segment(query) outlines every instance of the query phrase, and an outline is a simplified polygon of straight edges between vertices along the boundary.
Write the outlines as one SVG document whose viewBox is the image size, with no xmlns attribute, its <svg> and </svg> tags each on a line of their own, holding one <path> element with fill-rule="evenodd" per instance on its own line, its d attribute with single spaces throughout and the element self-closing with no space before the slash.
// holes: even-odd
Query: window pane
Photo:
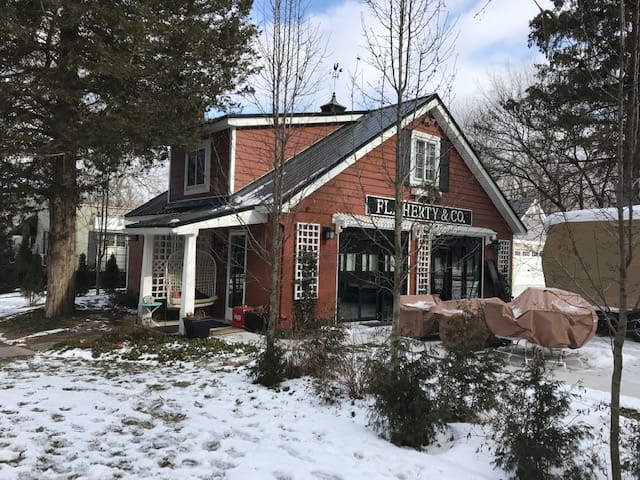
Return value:
<svg viewBox="0 0 640 480">
<path fill-rule="evenodd" d="M 425 142 L 416 140 L 415 144 L 414 165 L 414 175 L 417 180 L 425 180 Z"/>
<path fill-rule="evenodd" d="M 356 256 L 357 255 L 353 253 L 349 253 L 347 254 L 346 255 L 346 266 L 345 270 L 348 271 L 355 271 Z"/>
<path fill-rule="evenodd" d="M 435 170 L 436 162 L 435 153 L 436 147 L 435 143 L 430 142 L 426 144 L 426 150 L 425 171 L 424 180 L 435 180 Z"/>
<path fill-rule="evenodd" d="M 205 182 L 205 149 L 203 148 L 196 151 L 189 152 L 187 155 L 187 186 L 203 185 Z"/>
<path fill-rule="evenodd" d="M 195 183 L 195 162 L 194 153 L 196 152 L 192 152 L 187 155 L 187 186 L 193 186 Z"/>
<path fill-rule="evenodd" d="M 201 149 L 197 151 L 196 162 L 197 163 L 196 168 L 196 185 L 203 185 L 205 182 L 205 149 Z"/>
<path fill-rule="evenodd" d="M 378 255 L 376 254 L 369 254 L 368 257 L 368 261 L 369 271 L 374 272 L 378 270 Z"/>
</svg>

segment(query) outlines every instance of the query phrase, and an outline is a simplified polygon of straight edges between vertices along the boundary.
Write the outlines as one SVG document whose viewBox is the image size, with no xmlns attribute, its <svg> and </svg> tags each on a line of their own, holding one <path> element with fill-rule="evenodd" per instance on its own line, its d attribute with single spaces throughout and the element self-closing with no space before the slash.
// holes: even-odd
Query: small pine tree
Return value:
<svg viewBox="0 0 640 480">
<path fill-rule="evenodd" d="M 498 399 L 505 387 L 505 383 L 502 379 L 504 363 L 500 357 L 490 352 L 476 352 L 465 348 L 448 350 L 445 356 L 439 361 L 438 401 L 444 420 L 448 422 L 469 422 L 477 421 L 482 414 L 490 411 L 497 405 Z"/>
<path fill-rule="evenodd" d="M 119 284 L 120 271 L 114 254 L 112 254 L 107 262 L 103 278 L 103 287 L 109 291 L 113 291 Z"/>
<path fill-rule="evenodd" d="M 579 480 L 595 478 L 597 463 L 596 457 L 589 457 L 580 449 L 580 443 L 583 439 L 592 437 L 591 427 L 582 423 L 569 423 L 566 418 L 570 412 L 570 401 L 577 396 L 563 389 L 560 382 L 551 378 L 545 367 L 544 359 L 538 358 L 517 374 L 506 390 L 505 394 L 497 409 L 493 424 L 496 445 L 494 465 L 505 470 L 513 480 L 557 480 L 564 479 Z"/>
<path fill-rule="evenodd" d="M 86 295 L 90 287 L 91 283 L 91 275 L 88 269 L 86 262 L 86 254 L 82 253 L 79 257 L 79 263 L 78 268 L 75 275 L 75 281 L 76 295 Z"/>
<path fill-rule="evenodd" d="M 388 351 L 378 358 L 371 371 L 370 392 L 375 398 L 370 415 L 370 423 L 376 431 L 396 445 L 420 449 L 433 443 L 437 434 L 444 426 L 442 416 L 438 410 L 437 393 L 433 384 L 437 373 L 437 361 L 426 351 L 420 354 L 413 354 L 400 345 L 396 362 L 392 361 Z"/>
<path fill-rule="evenodd" d="M 3 272 L 0 276 L 0 293 L 7 293 L 14 290 L 18 287 L 17 276 L 17 268 L 13 243 L 10 236 L 5 232 L 0 231 L 0 272 Z"/>
<path fill-rule="evenodd" d="M 38 299 L 43 295 L 45 288 L 45 279 L 44 270 L 41 257 L 39 254 L 33 254 L 30 259 L 30 263 L 26 267 L 20 286 L 22 295 L 27 299 L 29 306 L 35 305 Z"/>
<path fill-rule="evenodd" d="M 259 353 L 257 357 L 256 362 L 250 369 L 251 376 L 253 377 L 254 383 L 267 387 L 275 387 L 287 378 L 287 369 L 286 350 L 275 341 L 266 343 L 266 348 Z"/>
<path fill-rule="evenodd" d="M 21 242 L 18 249 L 17 266 L 18 283 L 22 285 L 23 279 L 29 270 L 33 259 L 33 255 L 30 244 L 30 230 L 28 224 L 23 227 Z"/>
</svg>

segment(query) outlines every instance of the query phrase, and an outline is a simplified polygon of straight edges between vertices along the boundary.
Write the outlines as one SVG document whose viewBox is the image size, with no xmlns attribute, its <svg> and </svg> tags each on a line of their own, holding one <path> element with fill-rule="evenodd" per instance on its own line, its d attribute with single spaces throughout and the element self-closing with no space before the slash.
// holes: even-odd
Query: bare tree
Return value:
<svg viewBox="0 0 640 480">
<path fill-rule="evenodd" d="M 615 198 L 615 163 L 606 150 L 601 148 L 600 138 L 585 135 L 589 125 L 559 121 L 556 114 L 538 106 L 527 94 L 527 90 L 535 81 L 532 71 L 511 72 L 504 78 L 494 77 L 490 91 L 484 93 L 482 99 L 472 105 L 465 120 L 465 129 L 480 152 L 486 166 L 510 199 L 537 197 L 546 211 L 565 211 L 577 208 L 606 207 L 613 205 Z"/>
<path fill-rule="evenodd" d="M 367 0 L 367 4 L 375 25 L 365 25 L 365 36 L 371 62 L 379 72 L 381 77 L 378 91 L 382 104 L 396 103 L 396 120 L 395 169 L 391 174 L 395 192 L 394 223 L 394 255 L 393 302 L 391 345 L 392 356 L 396 359 L 402 286 L 407 273 L 403 266 L 406 260 L 402 236 L 404 186 L 409 173 L 405 167 L 405 160 L 410 153 L 410 133 L 405 130 L 405 110 L 409 102 L 426 93 L 426 88 L 440 87 L 450 80 L 444 67 L 452 54 L 452 21 L 447 15 L 444 0 Z"/>
<path fill-rule="evenodd" d="M 271 348 L 275 339 L 280 312 L 279 294 L 281 285 L 282 261 L 282 248 L 287 235 L 291 232 L 293 215 L 283 215 L 283 187 L 284 165 L 294 147 L 293 143 L 297 127 L 292 120 L 295 113 L 304 109 L 307 98 L 317 91 L 318 74 L 324 53 L 319 32 L 305 17 L 305 3 L 300 0 L 270 0 L 265 7 L 264 31 L 260 37 L 256 49 L 263 63 L 262 68 L 255 80 L 255 103 L 269 121 L 273 138 L 268 147 L 269 151 L 265 156 L 268 160 L 267 170 L 273 171 L 272 197 L 265 206 L 269 214 L 270 236 L 266 238 L 250 237 L 251 245 L 264 260 L 272 265 L 269 284 L 269 318 L 267 334 L 267 349 Z"/>
<path fill-rule="evenodd" d="M 620 44 L 619 49 L 619 73 L 617 105 L 618 111 L 618 139 L 616 155 L 616 165 L 618 180 L 616 189 L 618 250 L 619 258 L 619 317 L 616 325 L 613 343 L 613 370 L 611 384 L 611 406 L 610 453 L 613 479 L 618 480 L 622 478 L 620 455 L 620 394 L 623 366 L 623 348 L 627 330 L 627 310 L 634 302 L 637 309 L 638 300 L 629 298 L 627 288 L 630 267 L 637 251 L 636 241 L 633 230 L 633 201 L 637 198 L 638 180 L 635 176 L 639 151 L 638 136 L 638 129 L 640 125 L 640 109 L 638 103 L 640 99 L 640 0 L 629 2 L 629 12 L 626 11 L 624 0 L 620 0 L 619 7 Z"/>
</svg>

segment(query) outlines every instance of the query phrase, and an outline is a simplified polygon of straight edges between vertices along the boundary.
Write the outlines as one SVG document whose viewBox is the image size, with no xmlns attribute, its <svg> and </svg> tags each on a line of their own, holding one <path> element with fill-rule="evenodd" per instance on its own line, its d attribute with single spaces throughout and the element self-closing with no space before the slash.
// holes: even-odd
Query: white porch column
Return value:
<svg viewBox="0 0 640 480">
<path fill-rule="evenodd" d="M 142 261 L 140 277 L 139 300 L 139 304 L 143 303 L 143 297 L 152 295 L 152 269 L 153 259 L 154 239 L 154 235 L 146 234 L 143 237 L 143 246 Z M 139 306 L 138 309 L 138 316 L 140 320 L 148 320 L 152 315 L 145 309 Z"/>
<path fill-rule="evenodd" d="M 195 307 L 195 288 L 196 266 L 196 247 L 197 233 L 192 234 L 188 234 L 184 236 L 184 252 L 182 278 L 182 290 L 179 317 L 179 333 L 184 335 L 185 333 L 183 318 L 194 313 Z"/>
</svg>

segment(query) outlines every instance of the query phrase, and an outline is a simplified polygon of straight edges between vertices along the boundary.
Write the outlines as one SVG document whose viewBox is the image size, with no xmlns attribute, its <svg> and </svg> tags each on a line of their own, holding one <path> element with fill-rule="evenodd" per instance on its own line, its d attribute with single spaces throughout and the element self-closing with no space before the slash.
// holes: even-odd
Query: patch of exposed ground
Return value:
<svg viewBox="0 0 640 480">
<path fill-rule="evenodd" d="M 108 309 L 78 311 L 73 317 L 51 320 L 44 318 L 44 309 L 37 309 L 6 318 L 0 318 L 0 343 L 24 346 L 33 350 L 44 351 L 61 344 L 79 344 L 90 343 L 101 337 L 105 333 L 133 323 L 136 317 L 126 311 L 115 311 Z"/>
</svg>

